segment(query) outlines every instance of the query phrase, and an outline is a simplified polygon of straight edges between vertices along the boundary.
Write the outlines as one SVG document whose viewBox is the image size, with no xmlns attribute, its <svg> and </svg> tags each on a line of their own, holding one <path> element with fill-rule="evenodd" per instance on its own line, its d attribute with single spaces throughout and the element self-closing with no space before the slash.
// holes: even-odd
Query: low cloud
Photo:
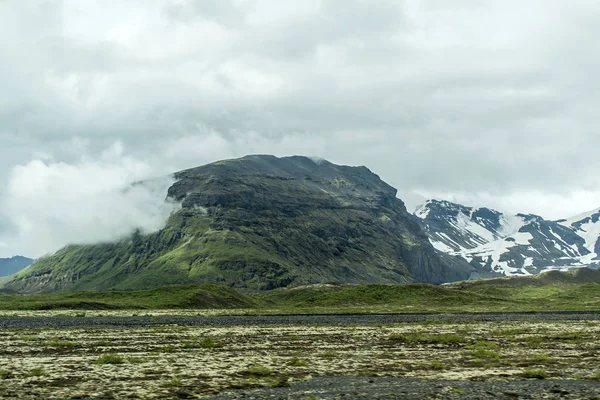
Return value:
<svg viewBox="0 0 600 400">
<path fill-rule="evenodd" d="M 10 173 L 7 194 L 2 203 L 0 214 L 6 228 L 0 236 L 0 243 L 4 242 L 5 246 L 0 246 L 0 252 L 9 251 L 8 256 L 19 253 L 36 257 L 53 252 L 68 244 L 85 244 L 114 241 L 124 237 L 139 229 L 144 232 L 153 232 L 163 227 L 170 214 L 179 206 L 166 199 L 167 188 L 174 182 L 171 176 L 155 178 L 156 171 L 149 164 L 123 154 L 122 145 L 118 144 L 105 151 L 99 159 L 85 158 L 75 163 L 56 162 L 45 160 L 34 160 L 22 165 L 14 167 Z"/>
</svg>

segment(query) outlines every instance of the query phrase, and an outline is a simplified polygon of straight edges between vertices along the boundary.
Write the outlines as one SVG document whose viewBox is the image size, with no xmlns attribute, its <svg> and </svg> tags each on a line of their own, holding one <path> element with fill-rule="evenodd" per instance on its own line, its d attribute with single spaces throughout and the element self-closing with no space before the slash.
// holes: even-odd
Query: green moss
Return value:
<svg viewBox="0 0 600 400">
<path fill-rule="evenodd" d="M 206 338 L 193 340 L 184 342 L 183 347 L 186 348 L 201 348 L 203 349 L 220 348 L 224 346 L 223 342 L 218 341 L 211 337 Z"/>
<path fill-rule="evenodd" d="M 549 375 L 547 371 L 543 369 L 527 369 L 522 371 L 521 375 L 525 378 L 530 379 L 545 379 L 549 377 Z"/>
<path fill-rule="evenodd" d="M 141 364 L 149 362 L 149 360 L 145 358 L 139 357 L 127 357 L 126 362 L 132 364 Z"/>
<path fill-rule="evenodd" d="M 9 371 L 2 369 L 0 369 L 0 379 L 2 380 L 9 379 L 13 377 L 13 373 Z"/>
<path fill-rule="evenodd" d="M 172 379 L 164 383 L 163 386 L 169 388 L 177 388 L 183 386 L 183 383 L 181 379 L 177 378 L 172 378 Z"/>
<path fill-rule="evenodd" d="M 287 365 L 295 367 L 304 367 L 308 366 L 308 361 L 304 359 L 301 359 L 297 357 L 294 357 L 288 361 L 287 364 Z"/>
<path fill-rule="evenodd" d="M 44 368 L 42 367 L 36 367 L 27 372 L 25 375 L 29 377 L 38 377 L 45 376 L 46 374 L 46 372 Z"/>
<path fill-rule="evenodd" d="M 435 344 L 446 344 L 444 345 L 460 344 L 464 343 L 468 341 L 468 339 L 462 336 L 454 334 L 449 333 L 445 334 L 433 335 L 426 335 L 419 333 L 410 333 L 406 334 L 393 334 L 387 337 L 388 339 L 396 342 L 408 343 Z"/>
<path fill-rule="evenodd" d="M 435 360 L 427 363 L 420 363 L 415 366 L 419 369 L 428 370 L 430 370 L 439 371 L 444 370 L 447 368 L 445 364 L 439 361 Z"/>
<path fill-rule="evenodd" d="M 120 355 L 116 354 L 102 354 L 95 362 L 95 364 L 102 365 L 109 364 L 113 364 L 117 365 L 120 364 L 124 364 L 126 361 L 124 357 Z"/>
<path fill-rule="evenodd" d="M 261 377 L 268 376 L 272 375 L 275 372 L 271 369 L 263 366 L 250 366 L 249 368 L 242 372 L 245 375 L 249 375 L 257 377 Z"/>
<path fill-rule="evenodd" d="M 74 348 L 78 346 L 78 344 L 74 342 L 69 341 L 65 341 L 56 339 L 46 341 L 42 342 L 42 345 L 50 347 L 65 348 Z"/>
</svg>

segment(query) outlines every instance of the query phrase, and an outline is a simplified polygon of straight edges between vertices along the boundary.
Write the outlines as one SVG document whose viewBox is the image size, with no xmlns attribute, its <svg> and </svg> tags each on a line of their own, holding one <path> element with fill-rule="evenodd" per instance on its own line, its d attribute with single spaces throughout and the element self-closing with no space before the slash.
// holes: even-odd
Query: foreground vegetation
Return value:
<svg viewBox="0 0 600 400">
<path fill-rule="evenodd" d="M 441 286 L 422 284 L 396 285 L 318 285 L 268 291 L 251 294 L 243 293 L 223 285 L 209 283 L 201 285 L 173 286 L 158 289 L 139 291 L 79 292 L 61 292 L 49 294 L 30 295 L 0 294 L 0 310 L 58 310 L 65 309 L 86 310 L 137 309 L 141 310 L 178 309 L 218 309 L 228 313 L 347 313 L 424 312 L 549 311 L 600 310 L 600 270 L 582 269 L 565 273 L 553 272 L 531 277 L 509 278 L 463 282 Z"/>
<path fill-rule="evenodd" d="M 430 321 L 425 323 L 393 324 L 381 326 L 241 326 L 225 327 L 159 326 L 138 328 L 8 329 L 0 331 L 0 399 L 63 398 L 135 398 L 154 399 L 195 398 L 234 389 L 283 386 L 315 376 L 379 376 L 454 380 L 453 388 L 459 393 L 462 381 L 470 380 L 573 379 L 584 380 L 593 386 L 600 378 L 597 356 L 600 349 L 600 321 L 447 322 Z"/>
</svg>

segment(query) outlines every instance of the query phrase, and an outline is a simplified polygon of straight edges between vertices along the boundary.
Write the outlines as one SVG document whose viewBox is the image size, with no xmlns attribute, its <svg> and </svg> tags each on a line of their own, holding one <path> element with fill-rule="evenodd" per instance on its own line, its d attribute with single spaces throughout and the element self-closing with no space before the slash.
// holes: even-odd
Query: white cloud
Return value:
<svg viewBox="0 0 600 400">
<path fill-rule="evenodd" d="M 600 207 L 600 191 L 586 191 L 580 190 L 563 194 L 553 193 L 537 190 L 529 190 L 499 195 L 488 192 L 435 192 L 423 190 L 417 190 L 412 192 L 422 200 L 434 198 L 447 200 L 474 207 L 487 207 L 513 214 L 522 213 L 536 214 L 548 219 L 567 219 L 578 214 L 584 210 L 588 211 Z"/>
<path fill-rule="evenodd" d="M 123 154 L 122 145 L 116 144 L 96 160 L 87 157 L 76 163 L 54 162 L 35 160 L 23 165 L 14 167 L 10 175 L 8 193 L 1 203 L 0 212 L 10 228 L 3 239 L 6 243 L 5 251 L 12 255 L 19 253 L 37 257 L 55 251 L 68 244 L 83 244 L 113 241 L 129 235 L 137 228 L 145 232 L 153 232 L 163 227 L 168 217 L 178 205 L 165 200 L 167 188 L 174 182 L 171 177 L 156 178 L 154 170 L 150 165 Z M 131 184 L 143 180 L 144 184 Z"/>
</svg>

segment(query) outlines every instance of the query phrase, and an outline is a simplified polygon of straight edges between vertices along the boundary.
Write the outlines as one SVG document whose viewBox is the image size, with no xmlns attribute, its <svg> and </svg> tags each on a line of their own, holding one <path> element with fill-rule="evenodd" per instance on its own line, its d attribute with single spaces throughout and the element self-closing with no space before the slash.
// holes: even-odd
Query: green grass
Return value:
<svg viewBox="0 0 600 400">
<path fill-rule="evenodd" d="M 549 377 L 549 375 L 546 370 L 542 369 L 527 369 L 522 371 L 521 375 L 525 378 L 530 379 L 545 379 Z"/>
<path fill-rule="evenodd" d="M 388 339 L 392 341 L 404 343 L 438 344 L 445 344 L 445 345 L 466 343 L 468 339 L 462 336 L 450 333 L 434 335 L 427 335 L 419 333 L 410 333 L 406 334 L 393 334 L 389 335 Z"/>
<path fill-rule="evenodd" d="M 50 347 L 65 348 L 74 348 L 78 346 L 78 344 L 74 342 L 69 341 L 65 341 L 56 339 L 46 341 L 42 342 L 42 345 Z"/>
<path fill-rule="evenodd" d="M 441 371 L 446 369 L 447 367 L 446 365 L 439 361 L 434 360 L 430 362 L 417 364 L 417 368 L 424 370 L 428 370 Z"/>
<path fill-rule="evenodd" d="M 258 377 L 271 376 L 274 372 L 273 370 L 267 367 L 261 366 L 250 366 L 249 368 L 244 371 L 243 372 L 244 375 L 248 375 Z"/>
<path fill-rule="evenodd" d="M 126 361 L 130 364 L 140 364 L 147 363 L 149 360 L 145 358 L 137 357 L 127 357 Z"/>
<path fill-rule="evenodd" d="M 200 285 L 170 286 L 158 289 L 134 291 L 80 292 L 59 292 L 48 294 L 24 295 L 14 295 L 0 294 L 0 310 L 42 310 L 65 309 L 84 309 L 88 310 L 105 309 L 191 309 L 202 308 L 206 309 L 215 308 L 254 308 L 258 305 L 252 298 L 223 285 L 209 283 Z M 85 315 L 81 313 L 77 316 Z"/>
<path fill-rule="evenodd" d="M 470 312 L 501 311 L 518 312 L 539 311 L 600 310 L 600 283 L 585 284 L 549 281 L 548 279 L 524 277 L 520 278 L 484 280 L 441 286 L 422 284 L 390 285 L 322 285 L 273 290 L 255 293 L 244 293 L 223 285 L 212 283 L 197 285 L 169 286 L 158 289 L 134 291 L 80 292 L 63 292 L 33 295 L 16 295 L 0 294 L 0 310 L 101 309 L 237 309 L 239 313 L 255 314 L 368 313 L 413 312 Z M 530 333 L 527 329 L 517 328 L 493 331 L 492 334 L 506 337 L 513 341 L 528 340 L 520 336 Z M 552 340 L 572 342 L 585 339 L 580 333 L 548 338 Z"/>
<path fill-rule="evenodd" d="M 116 354 L 102 354 L 95 362 L 95 364 L 101 365 L 112 364 L 116 365 L 120 364 L 124 364 L 126 361 L 124 357 L 120 355 Z"/>
<path fill-rule="evenodd" d="M 183 384 L 182 380 L 178 378 L 174 378 L 164 383 L 164 387 L 168 387 L 173 388 L 181 387 Z"/>
<path fill-rule="evenodd" d="M 547 354 L 534 354 L 528 358 L 528 361 L 534 364 L 546 364 L 552 361 L 552 358 Z"/>
<path fill-rule="evenodd" d="M 317 354 L 318 357 L 325 358 L 334 358 L 339 357 L 339 354 L 333 351 L 327 351 Z"/>
<path fill-rule="evenodd" d="M 304 367 L 308 366 L 308 361 L 297 357 L 294 357 L 288 361 L 287 364 L 288 366 L 299 367 Z"/>
<path fill-rule="evenodd" d="M 193 340 L 184 342 L 183 348 L 198 348 L 205 349 L 216 348 L 220 348 L 224 346 L 224 344 L 218 341 L 211 337 L 205 337 L 207 338 Z"/>
<path fill-rule="evenodd" d="M 31 377 L 40 377 L 46 375 L 46 372 L 44 368 L 40 367 L 37 367 L 32 369 L 26 373 L 26 376 Z"/>
</svg>

